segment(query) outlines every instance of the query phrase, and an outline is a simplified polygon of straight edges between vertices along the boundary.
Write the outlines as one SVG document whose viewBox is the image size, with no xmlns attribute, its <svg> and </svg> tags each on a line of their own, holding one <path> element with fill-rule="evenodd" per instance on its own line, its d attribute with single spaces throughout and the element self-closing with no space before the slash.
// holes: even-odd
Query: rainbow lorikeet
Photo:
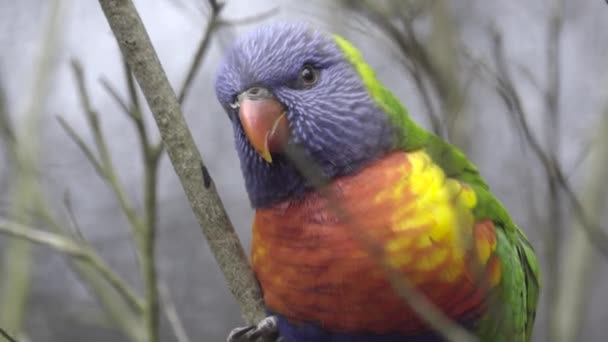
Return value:
<svg viewBox="0 0 608 342">
<path fill-rule="evenodd" d="M 238 41 L 228 52 L 219 69 L 215 85 L 217 96 L 232 122 L 237 149 L 250 201 L 255 210 L 253 228 L 252 259 L 254 270 L 263 290 L 265 304 L 283 341 L 435 341 L 443 338 L 400 297 L 383 264 L 411 283 L 415 290 L 448 318 L 464 327 L 484 341 L 530 341 L 540 286 L 539 270 L 533 250 L 523 232 L 491 192 L 475 166 L 455 147 L 416 124 L 396 97 L 380 83 L 357 49 L 343 38 L 319 31 L 305 24 L 280 23 L 263 26 Z M 324 181 L 321 185 L 303 171 L 302 164 L 312 166 Z M 287 152 L 299 151 L 306 162 L 302 163 Z"/>
</svg>

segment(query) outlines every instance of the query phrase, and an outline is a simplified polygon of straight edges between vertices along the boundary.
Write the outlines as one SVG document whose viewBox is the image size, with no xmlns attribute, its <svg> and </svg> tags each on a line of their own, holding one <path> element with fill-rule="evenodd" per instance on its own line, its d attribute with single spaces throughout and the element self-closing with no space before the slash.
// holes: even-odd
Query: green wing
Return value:
<svg viewBox="0 0 608 342">
<path fill-rule="evenodd" d="M 503 268 L 501 281 L 496 291 L 491 295 L 488 313 L 480 323 L 478 333 L 483 341 L 530 341 L 535 318 L 540 286 L 540 274 L 535 254 L 524 233 L 511 219 L 507 211 L 491 192 L 474 165 L 463 154 L 450 144 L 427 132 L 429 137 L 426 149 L 436 163 L 442 167 L 448 176 L 462 181 L 470 185 L 476 192 L 478 199 L 478 204 L 474 210 L 474 214 L 477 220 L 491 219 L 497 229 L 497 247 L 496 252 Z M 408 145 L 403 147 L 408 150 Z"/>
<path fill-rule="evenodd" d="M 425 149 L 436 163 L 442 168 L 447 176 L 465 182 L 474 189 L 477 195 L 477 206 L 473 209 L 476 220 L 491 219 L 497 229 L 497 253 L 503 268 L 501 281 L 496 292 L 492 294 L 490 309 L 480 323 L 478 333 L 482 341 L 530 341 L 539 294 L 540 280 L 539 268 L 532 248 L 522 230 L 514 224 L 506 210 L 491 192 L 475 166 L 458 149 L 419 126 L 410 118 L 405 108 L 395 96 L 376 79 L 374 71 L 365 62 L 359 51 L 346 40 L 338 36 L 334 36 L 337 44 L 343 51 L 345 56 L 358 72 L 371 95 L 392 121 L 396 128 L 397 148 L 407 151 Z"/>
</svg>

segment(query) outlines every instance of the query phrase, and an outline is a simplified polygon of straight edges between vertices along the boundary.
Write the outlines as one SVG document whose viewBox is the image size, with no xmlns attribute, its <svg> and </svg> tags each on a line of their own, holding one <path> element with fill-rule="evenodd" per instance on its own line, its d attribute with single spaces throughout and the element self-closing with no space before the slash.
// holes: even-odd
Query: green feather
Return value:
<svg viewBox="0 0 608 342">
<path fill-rule="evenodd" d="M 397 149 L 412 151 L 423 149 L 430 155 L 434 162 L 442 168 L 447 176 L 461 181 L 469 185 L 476 193 L 478 203 L 473 212 L 477 220 L 491 219 L 497 228 L 497 253 L 503 268 L 501 282 L 496 293 L 491 294 L 494 303 L 479 325 L 477 333 L 483 341 L 530 341 L 540 287 L 540 272 L 533 250 L 524 233 L 511 219 L 505 208 L 494 196 L 474 165 L 457 148 L 421 127 L 410 118 L 406 109 L 395 96 L 378 81 L 373 70 L 364 60 L 360 52 L 348 41 L 336 35 L 335 40 L 347 59 L 358 72 L 373 99 L 388 116 L 397 129 Z"/>
</svg>

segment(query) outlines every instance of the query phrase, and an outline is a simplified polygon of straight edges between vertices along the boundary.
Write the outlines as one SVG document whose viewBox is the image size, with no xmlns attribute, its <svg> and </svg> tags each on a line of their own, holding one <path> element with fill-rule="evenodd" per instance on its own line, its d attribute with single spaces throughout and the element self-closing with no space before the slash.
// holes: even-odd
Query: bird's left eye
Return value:
<svg viewBox="0 0 608 342">
<path fill-rule="evenodd" d="M 313 86 L 318 82 L 319 78 L 319 70 L 309 65 L 304 65 L 299 74 L 298 81 L 298 85 L 302 88 L 309 88 Z"/>
</svg>

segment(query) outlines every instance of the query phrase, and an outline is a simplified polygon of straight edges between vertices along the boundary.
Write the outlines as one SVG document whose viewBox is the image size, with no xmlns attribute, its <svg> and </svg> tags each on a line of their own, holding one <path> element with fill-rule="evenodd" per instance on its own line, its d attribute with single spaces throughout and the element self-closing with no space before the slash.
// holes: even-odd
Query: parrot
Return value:
<svg viewBox="0 0 608 342">
<path fill-rule="evenodd" d="M 264 24 L 237 38 L 220 61 L 215 79 L 215 93 L 230 121 L 247 195 L 254 212 L 252 228 L 251 257 L 253 271 L 260 286 L 268 321 L 249 328 L 271 327 L 281 341 L 345 341 L 444 341 L 448 336 L 424 317 L 402 295 L 399 285 L 406 284 L 416 298 L 421 298 L 437 313 L 481 341 L 530 341 L 541 284 L 540 273 L 533 247 L 488 186 L 475 165 L 454 146 L 416 123 L 395 95 L 381 83 L 361 52 L 341 35 L 329 33 L 304 22 L 275 22 Z"/>
</svg>

